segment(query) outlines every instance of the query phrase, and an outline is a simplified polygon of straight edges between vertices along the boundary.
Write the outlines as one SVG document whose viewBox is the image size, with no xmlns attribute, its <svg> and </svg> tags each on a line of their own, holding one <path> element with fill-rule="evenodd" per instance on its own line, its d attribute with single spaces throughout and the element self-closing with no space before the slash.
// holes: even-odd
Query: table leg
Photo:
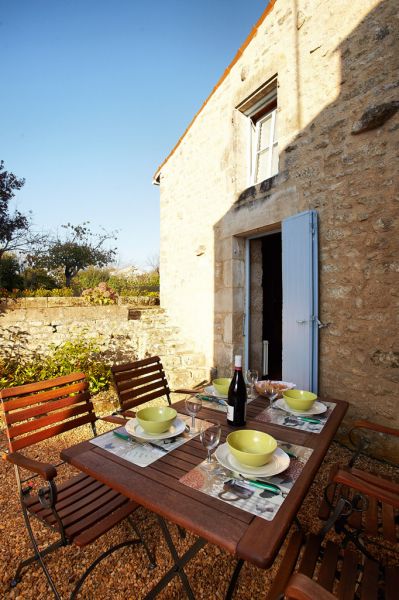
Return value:
<svg viewBox="0 0 399 600">
<path fill-rule="evenodd" d="M 158 516 L 158 518 L 163 534 L 173 558 L 174 566 L 166 573 L 152 590 L 145 596 L 144 600 L 153 600 L 160 592 L 177 574 L 180 578 L 187 595 L 190 600 L 196 600 L 187 577 L 183 569 L 189 560 L 205 545 L 206 541 L 199 537 L 194 544 L 179 558 L 176 548 L 166 524 L 162 517 Z"/>
</svg>

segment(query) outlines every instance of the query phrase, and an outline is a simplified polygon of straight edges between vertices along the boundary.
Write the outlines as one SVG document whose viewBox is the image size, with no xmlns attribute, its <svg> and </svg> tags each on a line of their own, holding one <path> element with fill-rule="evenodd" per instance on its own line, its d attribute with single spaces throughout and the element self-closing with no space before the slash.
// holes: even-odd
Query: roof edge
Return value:
<svg viewBox="0 0 399 600">
<path fill-rule="evenodd" d="M 255 36 L 260 26 L 268 15 L 272 10 L 275 4 L 276 0 L 270 0 L 267 6 L 242 45 L 238 50 L 232 61 L 226 69 L 217 83 L 189 124 L 184 132 L 168 155 L 157 169 L 153 176 L 152 183 L 159 186 L 160 180 L 161 170 L 175 152 L 199 115 L 202 111 L 210 99 L 226 78 L 235 64 L 236 64 L 251 41 Z"/>
</svg>

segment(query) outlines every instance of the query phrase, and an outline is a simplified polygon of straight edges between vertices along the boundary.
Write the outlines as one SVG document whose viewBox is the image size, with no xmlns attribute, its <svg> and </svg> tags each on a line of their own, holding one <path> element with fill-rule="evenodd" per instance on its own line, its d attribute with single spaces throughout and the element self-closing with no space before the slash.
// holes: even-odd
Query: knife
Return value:
<svg viewBox="0 0 399 600">
<path fill-rule="evenodd" d="M 210 396 L 199 394 L 198 393 L 197 398 L 208 401 L 213 402 L 219 404 L 223 406 L 227 406 L 227 401 L 219 397 L 214 396 Z"/>
<path fill-rule="evenodd" d="M 170 451 L 169 450 L 165 448 L 150 441 L 146 440 L 138 441 L 132 438 L 128 435 L 122 433 L 115 430 L 113 430 L 113 434 L 117 437 L 118 437 L 126 441 L 132 441 L 137 443 L 143 445 L 147 444 L 158 450 L 159 450 L 164 453 L 168 453 Z"/>
<path fill-rule="evenodd" d="M 313 424 L 319 424 L 323 422 L 319 419 L 316 419 L 308 417 L 296 416 L 296 418 L 305 422 L 307 422 Z"/>
<path fill-rule="evenodd" d="M 243 481 L 249 485 L 258 488 L 263 489 L 276 494 L 280 494 L 285 497 L 286 493 L 280 487 L 276 485 L 271 483 L 265 482 L 255 479 L 254 480 L 246 478 L 246 477 L 240 474 L 239 475 L 241 479 L 238 481 Z"/>
</svg>

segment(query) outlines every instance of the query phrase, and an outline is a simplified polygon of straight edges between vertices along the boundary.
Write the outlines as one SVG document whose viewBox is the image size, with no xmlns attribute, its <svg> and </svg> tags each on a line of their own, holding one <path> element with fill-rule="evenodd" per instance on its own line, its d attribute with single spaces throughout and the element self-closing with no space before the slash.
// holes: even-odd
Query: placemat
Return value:
<svg viewBox="0 0 399 600">
<path fill-rule="evenodd" d="M 182 433 L 174 438 L 170 438 L 163 440 L 154 440 L 150 442 L 143 440 L 134 439 L 129 435 L 124 427 L 120 427 L 90 440 L 91 443 L 136 465 L 142 467 L 146 467 L 192 439 L 200 433 L 198 431 L 187 433 Z M 186 415 L 178 414 L 179 418 L 190 424 L 192 419 Z M 197 429 L 199 429 L 202 422 L 207 422 L 196 418 Z"/>
<path fill-rule="evenodd" d="M 295 429 L 315 433 L 320 433 L 324 427 L 336 404 L 329 402 L 323 402 L 327 407 L 327 411 L 324 413 L 307 417 L 302 417 L 294 415 L 278 408 L 266 408 L 255 417 L 255 420 L 284 426 Z"/>
<path fill-rule="evenodd" d="M 277 513 L 311 455 L 313 450 L 309 448 L 279 441 L 277 445 L 290 455 L 290 465 L 283 473 L 267 478 L 263 482 L 271 484 L 277 489 L 269 490 L 257 487 L 252 483 L 238 477 L 238 473 L 229 470 L 217 463 L 213 470 L 209 471 L 206 467 L 206 460 L 180 478 L 181 483 L 218 499 L 223 502 L 227 502 L 239 508 L 266 520 L 271 521 Z M 241 487 L 244 488 L 241 494 L 250 496 L 236 499 Z"/>
</svg>

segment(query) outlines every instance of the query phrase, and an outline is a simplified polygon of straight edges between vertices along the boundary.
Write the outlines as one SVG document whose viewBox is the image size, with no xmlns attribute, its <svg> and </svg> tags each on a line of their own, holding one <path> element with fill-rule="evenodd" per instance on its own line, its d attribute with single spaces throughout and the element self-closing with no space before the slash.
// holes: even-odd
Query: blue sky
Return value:
<svg viewBox="0 0 399 600">
<path fill-rule="evenodd" d="M 90 221 L 93 229 L 118 230 L 119 264 L 145 266 L 148 258 L 159 253 L 159 189 L 151 184 L 152 175 L 174 145 L 204 101 L 266 7 L 267 0 L 156 0 L 144 2 L 137 0 L 0 0 L 1 112 L 0 157 L 5 163 L 5 168 L 26 179 L 25 187 L 17 193 L 16 204 L 22 212 L 32 211 L 36 229 L 56 231 L 62 223 Z"/>
</svg>

